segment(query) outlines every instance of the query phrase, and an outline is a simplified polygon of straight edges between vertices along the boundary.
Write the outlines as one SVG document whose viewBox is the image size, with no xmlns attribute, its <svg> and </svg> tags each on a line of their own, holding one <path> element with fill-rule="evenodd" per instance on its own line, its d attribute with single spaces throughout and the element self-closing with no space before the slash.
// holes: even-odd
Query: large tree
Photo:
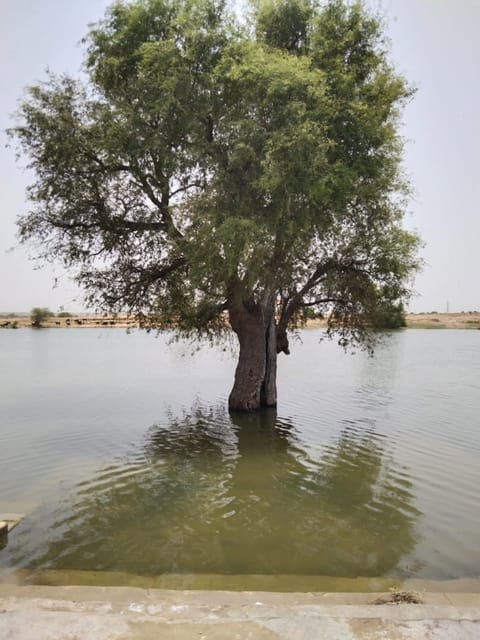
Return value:
<svg viewBox="0 0 480 640">
<path fill-rule="evenodd" d="M 397 131 L 401 109 L 413 92 L 390 65 L 380 23 L 360 2 L 299 0 L 261 0 L 255 3 L 248 20 L 237 23 L 221 0 L 139 0 L 113 4 L 103 21 L 92 27 L 85 40 L 87 82 L 50 75 L 45 83 L 31 88 L 20 109 L 19 123 L 12 130 L 37 177 L 28 192 L 33 208 L 19 219 L 20 239 L 37 243 L 44 259 L 59 259 L 73 269 L 91 304 L 107 310 L 125 310 L 137 315 L 144 325 L 206 335 L 228 330 L 228 320 L 240 343 L 239 359 L 229 403 L 232 410 L 252 410 L 276 404 L 276 353 L 289 353 L 288 331 L 302 322 L 307 308 L 327 316 L 329 332 L 344 344 L 367 343 L 384 307 L 400 304 L 409 294 L 409 279 L 417 264 L 418 238 L 401 227 L 407 189 L 401 170 L 401 140 Z"/>
</svg>

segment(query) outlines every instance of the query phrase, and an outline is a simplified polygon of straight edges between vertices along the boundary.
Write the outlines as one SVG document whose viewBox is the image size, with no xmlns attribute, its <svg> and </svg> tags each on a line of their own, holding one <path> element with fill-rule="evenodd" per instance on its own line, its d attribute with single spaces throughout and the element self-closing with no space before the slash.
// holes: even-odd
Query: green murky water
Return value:
<svg viewBox="0 0 480 640">
<path fill-rule="evenodd" d="M 75 582 L 75 572 L 99 572 L 117 584 L 130 575 L 153 579 L 174 576 L 181 587 L 210 585 L 229 586 L 234 575 L 241 588 L 254 588 L 259 582 L 269 589 L 277 577 L 308 589 L 315 577 L 354 578 L 410 578 L 443 579 L 480 576 L 480 432 L 480 336 L 475 332 L 400 332 L 387 341 L 373 360 L 362 354 L 347 356 L 332 343 L 317 344 L 322 332 L 306 331 L 290 357 L 280 360 L 278 412 L 232 417 L 224 410 L 235 363 L 225 351 L 206 348 L 191 357 L 185 345 L 166 346 L 166 339 L 139 334 L 128 336 L 121 330 L 1 331 L 0 511 L 26 512 L 27 517 L 11 535 L 8 546 L 0 553 L 0 567 L 58 573 Z"/>
</svg>

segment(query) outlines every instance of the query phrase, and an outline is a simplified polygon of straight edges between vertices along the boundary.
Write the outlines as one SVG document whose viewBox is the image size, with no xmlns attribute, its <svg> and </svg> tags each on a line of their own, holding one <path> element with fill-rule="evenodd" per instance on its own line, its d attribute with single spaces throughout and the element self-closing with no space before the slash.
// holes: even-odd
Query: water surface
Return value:
<svg viewBox="0 0 480 640">
<path fill-rule="evenodd" d="M 320 342 L 322 331 L 304 331 L 289 357 L 279 357 L 279 410 L 248 416 L 230 416 L 225 409 L 235 364 L 228 350 L 204 348 L 192 355 L 188 344 L 167 345 L 167 336 L 154 337 L 140 332 L 129 335 L 118 329 L 0 331 L 0 512 L 25 512 L 27 516 L 0 555 L 0 566 L 66 572 L 87 571 L 142 576 L 180 575 L 201 587 L 201 576 L 244 576 L 242 588 L 249 588 L 248 576 L 413 577 L 435 579 L 480 577 L 480 431 L 480 333 L 472 331 L 404 331 L 393 334 L 371 359 L 364 354 L 346 355 L 334 343 Z"/>
</svg>

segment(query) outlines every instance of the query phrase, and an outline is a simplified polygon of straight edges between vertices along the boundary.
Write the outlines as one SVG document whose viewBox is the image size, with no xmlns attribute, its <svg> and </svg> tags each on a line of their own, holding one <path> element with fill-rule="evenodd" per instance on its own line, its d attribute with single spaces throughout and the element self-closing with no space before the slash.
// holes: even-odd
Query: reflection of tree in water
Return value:
<svg viewBox="0 0 480 640">
<path fill-rule="evenodd" d="M 196 412 L 152 429 L 146 443 L 136 456 L 103 470 L 89 481 L 78 485 L 73 505 L 63 505 L 50 520 L 51 539 L 32 549 L 19 535 L 12 561 L 18 564 L 66 569 L 117 570 L 148 574 L 171 572 L 204 573 L 282 573 L 337 575 L 341 576 L 382 575 L 398 571 L 403 558 L 415 547 L 414 524 L 419 514 L 412 505 L 411 485 L 406 476 L 395 473 L 392 462 L 385 453 L 382 440 L 371 427 L 348 423 L 335 442 L 325 447 L 319 455 L 309 454 L 290 424 L 277 418 L 273 412 L 230 416 L 224 412 Z"/>
<path fill-rule="evenodd" d="M 411 485 L 407 478 L 394 473 L 386 458 L 381 438 L 371 428 L 348 424 L 334 443 L 326 447 L 319 456 L 309 455 L 296 438 L 280 432 L 273 426 L 263 426 L 271 435 L 270 443 L 256 423 L 257 416 L 234 417 L 238 425 L 240 457 L 231 484 L 233 495 L 241 496 L 239 512 L 245 511 L 241 524 L 245 522 L 250 530 L 251 546 L 246 560 L 255 556 L 251 563 L 267 572 L 354 576 L 361 575 L 383 575 L 396 569 L 405 555 L 413 549 L 415 543 L 413 526 L 418 514 L 412 505 Z M 258 477 L 252 474 L 250 460 L 257 455 Z M 232 529 L 229 533 L 233 538 L 236 532 Z"/>
</svg>

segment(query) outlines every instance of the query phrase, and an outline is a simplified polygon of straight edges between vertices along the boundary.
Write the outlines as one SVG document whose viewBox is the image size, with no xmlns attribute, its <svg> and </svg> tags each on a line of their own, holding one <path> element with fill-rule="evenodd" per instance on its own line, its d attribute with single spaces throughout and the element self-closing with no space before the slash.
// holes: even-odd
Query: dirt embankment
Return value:
<svg viewBox="0 0 480 640">
<path fill-rule="evenodd" d="M 406 315 L 407 328 L 446 329 L 480 329 L 480 312 L 473 311 L 457 313 L 426 313 L 410 314 Z M 138 322 L 130 316 L 123 314 L 104 316 L 92 314 L 83 314 L 69 317 L 52 317 L 42 322 L 42 327 L 47 328 L 130 328 L 138 327 Z M 0 316 L 0 329 L 23 328 L 32 327 L 32 322 L 29 316 Z M 308 320 L 307 326 L 312 328 L 326 326 L 326 321 L 321 319 Z"/>
<path fill-rule="evenodd" d="M 469 312 L 453 313 L 428 313 L 408 314 L 406 317 L 407 327 L 411 328 L 446 329 L 480 329 L 480 312 L 474 311 Z"/>
<path fill-rule="evenodd" d="M 124 328 L 137 327 L 138 323 L 135 319 L 125 314 L 121 314 L 108 316 L 91 314 L 83 314 L 67 317 L 57 317 L 53 316 L 41 322 L 41 328 L 107 328 L 111 327 Z M 30 316 L 18 316 L 0 317 L 0 329 L 5 328 L 28 328 L 33 326 Z"/>
<path fill-rule="evenodd" d="M 420 313 L 416 314 L 412 313 L 406 315 L 407 328 L 428 329 L 480 329 L 480 312 L 474 311 L 469 312 L 453 313 Z M 326 327 L 326 319 L 313 319 L 307 321 L 307 326 L 311 328 L 317 328 Z"/>
</svg>

